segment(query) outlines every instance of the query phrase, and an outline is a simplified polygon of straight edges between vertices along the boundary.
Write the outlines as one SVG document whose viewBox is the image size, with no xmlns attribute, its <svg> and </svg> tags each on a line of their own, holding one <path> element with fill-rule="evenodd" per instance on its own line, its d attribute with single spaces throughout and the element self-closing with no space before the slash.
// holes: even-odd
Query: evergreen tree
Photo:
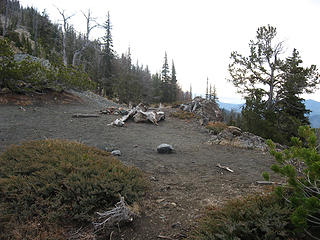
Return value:
<svg viewBox="0 0 320 240">
<path fill-rule="evenodd" d="M 104 27 L 105 31 L 105 35 L 103 38 L 103 56 L 102 63 L 103 73 L 102 86 L 104 90 L 104 94 L 108 96 L 112 96 L 112 87 L 113 89 L 112 82 L 112 74 L 113 66 L 112 66 L 115 55 L 114 56 L 113 43 L 112 35 L 111 33 L 112 27 L 110 19 L 110 15 L 108 11 L 107 18 L 107 19 L 103 27 Z M 130 51 L 129 54 L 130 56 Z"/>
<path fill-rule="evenodd" d="M 162 88 L 162 97 L 161 101 L 164 102 L 171 102 L 170 89 L 170 71 L 168 63 L 167 54 L 165 51 L 164 63 L 163 64 L 161 73 L 162 85 L 161 90 Z"/>
<path fill-rule="evenodd" d="M 314 91 L 316 85 L 319 84 L 319 78 L 315 65 L 308 68 L 300 67 L 301 59 L 295 49 L 292 57 L 285 60 L 280 60 L 280 55 L 283 51 L 282 42 L 274 43 L 274 40 L 277 34 L 276 28 L 268 25 L 267 27 L 262 27 L 258 28 L 256 41 L 250 41 L 250 53 L 249 57 L 245 57 L 235 51 L 231 55 L 232 62 L 229 66 L 229 70 L 232 82 L 244 96 L 246 100 L 246 104 L 242 112 L 243 123 L 245 130 L 252 132 L 265 138 L 269 138 L 281 143 L 287 143 L 289 138 L 297 132 L 293 129 L 302 124 L 307 123 L 305 116 L 306 110 L 299 94 Z"/>
<path fill-rule="evenodd" d="M 172 61 L 171 78 L 171 84 L 170 82 L 171 88 L 171 102 L 173 102 L 177 101 L 177 84 L 176 71 L 173 59 Z"/>
</svg>

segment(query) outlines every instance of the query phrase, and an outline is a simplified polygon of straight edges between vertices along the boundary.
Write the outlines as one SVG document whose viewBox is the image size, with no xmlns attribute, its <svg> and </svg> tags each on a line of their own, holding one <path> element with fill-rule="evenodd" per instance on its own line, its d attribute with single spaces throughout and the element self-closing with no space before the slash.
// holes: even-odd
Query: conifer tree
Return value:
<svg viewBox="0 0 320 240">
<path fill-rule="evenodd" d="M 104 43 L 103 44 L 103 60 L 102 60 L 104 76 L 103 77 L 102 85 L 107 96 L 111 96 L 112 94 L 112 74 L 113 66 L 112 66 L 114 58 L 113 41 L 111 32 L 112 28 L 111 22 L 110 19 L 110 15 L 108 11 L 107 18 L 107 19 L 103 27 L 104 27 L 105 31 L 105 35 L 103 38 Z"/>
<path fill-rule="evenodd" d="M 170 89 L 170 71 L 168 63 L 167 55 L 166 51 L 165 53 L 164 62 L 162 68 L 161 74 L 162 84 L 162 101 L 165 102 L 171 102 Z"/>
<path fill-rule="evenodd" d="M 297 134 L 296 127 L 307 122 L 305 118 L 306 111 L 302 99 L 298 97 L 302 93 L 310 93 L 315 90 L 315 86 L 319 84 L 319 75 L 314 65 L 308 68 L 304 68 L 298 65 L 302 62 L 296 50 L 293 51 L 293 56 L 284 60 L 280 58 L 283 48 L 282 42 L 275 42 L 277 32 L 275 27 L 269 25 L 258 28 L 255 42 L 250 40 L 250 54 L 247 58 L 236 52 L 231 53 L 232 62 L 229 66 L 229 72 L 233 83 L 244 96 L 246 100 L 246 104 L 242 112 L 245 130 L 252 132 L 265 138 L 269 138 L 280 143 L 287 143 L 290 137 Z"/>
<path fill-rule="evenodd" d="M 173 59 L 172 61 L 171 78 L 171 84 L 170 82 L 171 88 L 171 102 L 175 102 L 177 99 L 177 84 L 176 71 Z"/>
</svg>

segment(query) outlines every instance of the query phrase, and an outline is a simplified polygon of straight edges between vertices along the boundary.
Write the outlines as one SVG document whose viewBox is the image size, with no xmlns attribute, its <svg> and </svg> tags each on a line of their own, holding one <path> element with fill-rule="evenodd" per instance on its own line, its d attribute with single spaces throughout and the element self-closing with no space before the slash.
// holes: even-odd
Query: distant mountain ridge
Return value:
<svg viewBox="0 0 320 240">
<path fill-rule="evenodd" d="M 309 99 L 305 101 L 306 108 L 310 110 L 311 110 L 311 112 L 309 116 L 310 124 L 311 122 L 311 127 L 316 128 L 320 128 L 320 102 L 310 99 Z M 244 104 L 240 104 L 226 103 L 218 101 L 217 102 L 222 110 L 223 109 L 230 111 L 232 110 L 237 112 L 241 112 L 241 110 Z"/>
</svg>

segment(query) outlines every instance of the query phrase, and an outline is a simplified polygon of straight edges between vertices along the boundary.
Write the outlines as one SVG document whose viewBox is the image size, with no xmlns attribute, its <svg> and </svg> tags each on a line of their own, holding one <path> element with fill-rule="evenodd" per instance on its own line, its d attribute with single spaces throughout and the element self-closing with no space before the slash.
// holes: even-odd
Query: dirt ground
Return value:
<svg viewBox="0 0 320 240">
<path fill-rule="evenodd" d="M 41 102 L 21 107 L 22 102 L 17 103 L 21 105 L 0 104 L 0 153 L 5 150 L 7 146 L 30 140 L 50 138 L 55 138 L 73 140 L 103 149 L 108 148 L 119 149 L 123 154 L 118 158 L 126 164 L 135 166 L 143 170 L 150 179 L 150 191 L 146 198 L 141 204 L 142 213 L 140 218 L 136 219 L 132 224 L 114 230 L 106 239 L 139 239 L 143 240 L 154 239 L 182 239 L 202 214 L 205 207 L 212 204 L 220 205 L 227 200 L 252 193 L 264 191 L 262 187 L 255 184 L 256 180 L 262 180 L 261 172 L 269 170 L 273 160 L 268 154 L 257 151 L 207 144 L 210 134 L 197 123 L 171 118 L 167 113 L 167 118 L 156 126 L 152 124 L 128 122 L 125 127 L 106 126 L 119 116 L 103 115 L 98 118 L 71 118 L 74 113 L 97 113 L 102 107 L 89 101 L 68 95 L 64 97 L 68 100 L 59 102 L 54 95 L 47 103 Z M 162 143 L 172 144 L 176 151 L 172 154 L 157 154 L 156 147 Z M 218 163 L 229 167 L 234 171 L 233 173 L 217 168 Z M 166 112 L 173 110 L 166 108 Z M 66 102 L 70 104 L 60 104 Z"/>
</svg>

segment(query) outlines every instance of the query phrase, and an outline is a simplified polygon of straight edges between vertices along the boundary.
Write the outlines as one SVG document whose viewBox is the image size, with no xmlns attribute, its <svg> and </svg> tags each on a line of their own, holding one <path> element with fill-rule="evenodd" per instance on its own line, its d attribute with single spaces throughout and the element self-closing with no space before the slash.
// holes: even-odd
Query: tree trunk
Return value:
<svg viewBox="0 0 320 240">
<path fill-rule="evenodd" d="M 8 16 L 9 6 L 9 2 L 10 1 L 6 0 L 6 4 L 5 15 L 5 20 L 3 30 L 3 37 L 6 35 L 7 29 Z"/>
</svg>

